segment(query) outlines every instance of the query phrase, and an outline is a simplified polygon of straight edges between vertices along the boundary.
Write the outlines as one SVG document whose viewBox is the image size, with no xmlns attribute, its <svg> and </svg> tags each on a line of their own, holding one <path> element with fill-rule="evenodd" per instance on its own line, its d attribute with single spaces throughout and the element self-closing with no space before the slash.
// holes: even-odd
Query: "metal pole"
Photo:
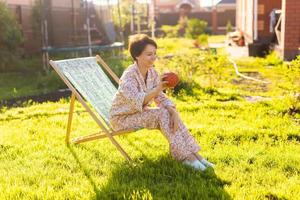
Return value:
<svg viewBox="0 0 300 200">
<path fill-rule="evenodd" d="M 38 1 L 39 5 L 39 9 L 41 13 L 40 19 L 41 37 L 41 41 L 42 49 L 45 49 L 45 45 L 44 30 L 44 23 L 43 23 L 45 18 L 44 17 L 44 8 L 42 4 L 42 0 L 40 0 Z M 42 55 L 43 69 L 46 73 L 47 72 L 46 67 L 47 69 L 46 64 L 46 55 L 45 51 L 42 51 Z"/>
<path fill-rule="evenodd" d="M 76 14 L 77 12 L 74 4 L 74 0 L 71 0 L 72 8 L 72 15 L 73 31 L 73 35 L 72 39 L 73 45 L 76 43 L 77 39 L 77 34 L 76 36 L 77 29 L 76 24 L 77 26 L 76 18 Z"/>
<path fill-rule="evenodd" d="M 47 49 L 49 45 L 48 42 L 48 22 L 46 18 L 44 21 L 44 29 L 45 39 L 45 43 L 44 43 Z M 45 55 L 46 63 L 46 70 L 48 74 L 49 71 L 49 64 L 48 66 L 49 58 L 49 54 L 47 50 Z"/>
<path fill-rule="evenodd" d="M 42 44 L 42 48 L 45 49 L 42 54 L 43 64 L 43 68 L 46 73 L 49 73 L 49 68 L 48 64 L 49 58 L 49 54 L 47 49 L 48 47 L 48 29 L 47 25 L 48 25 L 47 21 L 46 4 L 44 0 L 39 0 L 41 15 L 41 20 L 40 25 L 41 23 L 41 32 Z"/>
<path fill-rule="evenodd" d="M 88 46 L 89 56 L 92 56 L 91 40 L 90 29 L 90 23 L 89 4 L 87 0 L 85 1 L 86 5 L 86 20 L 87 26 L 88 42 Z"/>
</svg>

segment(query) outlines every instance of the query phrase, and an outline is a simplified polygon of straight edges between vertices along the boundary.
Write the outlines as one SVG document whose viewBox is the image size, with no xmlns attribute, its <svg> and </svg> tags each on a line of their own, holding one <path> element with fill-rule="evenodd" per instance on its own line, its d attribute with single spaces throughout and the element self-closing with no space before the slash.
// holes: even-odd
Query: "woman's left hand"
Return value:
<svg viewBox="0 0 300 200">
<path fill-rule="evenodd" d="M 170 125 L 173 130 L 174 135 L 175 134 L 179 126 L 179 116 L 177 112 L 174 108 L 170 107 L 167 107 L 168 110 L 170 114 Z"/>
</svg>

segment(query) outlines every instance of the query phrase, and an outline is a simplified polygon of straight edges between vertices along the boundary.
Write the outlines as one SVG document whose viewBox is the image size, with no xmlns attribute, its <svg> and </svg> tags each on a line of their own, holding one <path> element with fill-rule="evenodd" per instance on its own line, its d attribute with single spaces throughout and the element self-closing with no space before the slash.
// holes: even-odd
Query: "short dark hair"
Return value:
<svg viewBox="0 0 300 200">
<path fill-rule="evenodd" d="M 136 60 L 136 57 L 140 55 L 148 44 L 153 45 L 156 49 L 157 47 L 157 45 L 155 41 L 145 34 L 134 34 L 136 35 L 129 36 L 129 43 L 128 48 L 131 55 L 134 60 Z"/>
</svg>

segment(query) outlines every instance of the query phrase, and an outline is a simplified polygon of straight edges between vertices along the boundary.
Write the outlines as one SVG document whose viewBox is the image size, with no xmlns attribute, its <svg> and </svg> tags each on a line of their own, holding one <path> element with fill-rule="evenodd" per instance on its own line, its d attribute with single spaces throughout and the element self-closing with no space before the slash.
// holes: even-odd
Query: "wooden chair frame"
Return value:
<svg viewBox="0 0 300 200">
<path fill-rule="evenodd" d="M 113 136 L 115 136 L 129 133 L 137 131 L 134 129 L 118 131 L 113 131 L 112 129 L 108 129 L 87 104 L 82 96 L 75 88 L 71 83 L 58 69 L 58 67 L 54 61 L 50 60 L 50 64 L 69 88 L 70 89 L 72 93 L 70 101 L 70 105 L 68 119 L 66 136 L 65 141 L 67 144 L 74 143 L 76 144 L 94 140 L 108 137 L 110 140 L 116 147 L 125 158 L 128 161 L 132 161 L 132 160 L 129 156 L 116 140 L 115 140 Z M 98 125 L 100 127 L 101 131 L 97 133 L 87 135 L 78 137 L 70 140 L 70 135 L 74 109 L 75 100 L 76 98 L 83 106 L 88 112 Z M 116 82 L 118 83 L 119 79 L 116 75 L 104 61 L 99 55 L 96 55 L 96 59 Z"/>
</svg>

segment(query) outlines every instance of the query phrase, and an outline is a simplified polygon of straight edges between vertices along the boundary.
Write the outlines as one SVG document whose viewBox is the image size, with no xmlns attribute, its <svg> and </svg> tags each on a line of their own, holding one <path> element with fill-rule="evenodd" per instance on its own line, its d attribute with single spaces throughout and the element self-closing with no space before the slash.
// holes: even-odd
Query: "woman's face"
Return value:
<svg viewBox="0 0 300 200">
<path fill-rule="evenodd" d="M 155 46 L 148 44 L 145 48 L 143 52 L 142 52 L 140 56 L 136 57 L 137 61 L 138 64 L 147 68 L 149 68 L 153 66 L 154 62 L 156 59 L 156 50 Z"/>
</svg>

